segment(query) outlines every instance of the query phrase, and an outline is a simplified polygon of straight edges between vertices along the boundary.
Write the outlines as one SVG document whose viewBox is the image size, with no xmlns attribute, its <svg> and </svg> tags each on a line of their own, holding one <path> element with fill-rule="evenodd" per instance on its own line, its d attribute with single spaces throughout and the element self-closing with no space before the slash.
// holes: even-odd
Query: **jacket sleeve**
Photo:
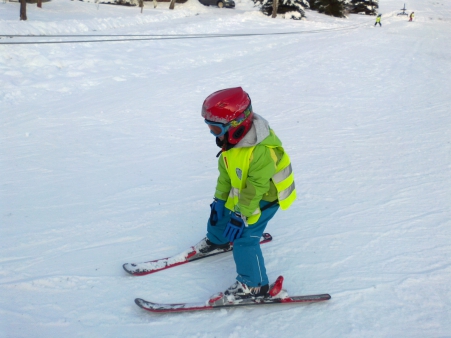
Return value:
<svg viewBox="0 0 451 338">
<path fill-rule="evenodd" d="M 231 181 L 225 166 L 222 154 L 221 155 L 218 160 L 218 164 L 219 176 L 218 176 L 216 188 L 215 193 L 215 197 L 221 200 L 222 200 L 226 201 L 229 195 L 229 193 L 231 189 Z"/>
<path fill-rule="evenodd" d="M 259 204 L 264 194 L 268 192 L 270 188 L 270 180 L 276 172 L 277 155 L 274 150 L 264 146 L 256 146 L 250 160 L 250 164 L 248 174 L 246 181 L 246 186 L 241 190 L 240 197 L 236 210 L 247 217 L 250 217 L 259 206 Z"/>
</svg>

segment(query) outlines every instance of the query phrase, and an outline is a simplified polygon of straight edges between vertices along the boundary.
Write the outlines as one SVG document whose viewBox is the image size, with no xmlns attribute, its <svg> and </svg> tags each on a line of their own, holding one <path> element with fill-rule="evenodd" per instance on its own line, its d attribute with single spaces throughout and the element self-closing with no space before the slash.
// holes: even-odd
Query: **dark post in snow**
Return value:
<svg viewBox="0 0 451 338">
<path fill-rule="evenodd" d="M 138 0 L 139 4 L 139 6 L 141 9 L 141 13 L 143 13 L 144 1 L 145 0 Z"/>
<path fill-rule="evenodd" d="M 175 5 L 175 1 L 177 0 L 171 0 L 170 4 L 169 9 L 173 10 Z"/>
<path fill-rule="evenodd" d="M 273 7 L 272 14 L 272 18 L 276 18 L 277 14 L 278 6 L 278 0 L 273 0 Z"/>
<path fill-rule="evenodd" d="M 37 6 L 38 8 L 42 8 L 42 0 L 37 0 Z"/>
<path fill-rule="evenodd" d="M 27 20 L 26 11 L 26 0 L 20 0 L 20 20 Z"/>
</svg>

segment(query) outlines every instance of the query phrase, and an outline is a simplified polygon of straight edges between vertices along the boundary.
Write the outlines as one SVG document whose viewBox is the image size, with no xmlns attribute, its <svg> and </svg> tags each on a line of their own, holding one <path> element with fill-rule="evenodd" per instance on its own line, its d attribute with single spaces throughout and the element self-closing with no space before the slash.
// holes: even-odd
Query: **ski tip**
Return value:
<svg viewBox="0 0 451 338">
<path fill-rule="evenodd" d="M 129 270 L 128 269 L 128 265 L 131 265 L 128 263 L 123 264 L 122 266 L 124 270 L 125 271 L 129 274 L 133 275 L 133 273 Z"/>
<path fill-rule="evenodd" d="M 139 298 L 136 298 L 135 300 L 135 304 L 142 308 L 143 308 L 143 304 L 144 300 Z"/>
<path fill-rule="evenodd" d="M 326 301 L 331 299 L 331 295 L 329 294 L 321 294 L 319 295 L 318 296 L 318 301 Z"/>
</svg>

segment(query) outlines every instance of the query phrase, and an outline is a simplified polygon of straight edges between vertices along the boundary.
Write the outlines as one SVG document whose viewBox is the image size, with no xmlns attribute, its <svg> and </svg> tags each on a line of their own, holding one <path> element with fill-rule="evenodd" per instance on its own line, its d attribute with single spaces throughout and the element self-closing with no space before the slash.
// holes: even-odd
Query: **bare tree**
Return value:
<svg viewBox="0 0 451 338">
<path fill-rule="evenodd" d="M 276 0 L 273 0 L 273 7 L 272 14 L 272 18 L 276 18 L 277 14 L 278 6 L 278 2 L 280 1 Z"/>
<path fill-rule="evenodd" d="M 26 0 L 20 0 L 20 20 L 27 20 L 26 9 Z"/>
</svg>

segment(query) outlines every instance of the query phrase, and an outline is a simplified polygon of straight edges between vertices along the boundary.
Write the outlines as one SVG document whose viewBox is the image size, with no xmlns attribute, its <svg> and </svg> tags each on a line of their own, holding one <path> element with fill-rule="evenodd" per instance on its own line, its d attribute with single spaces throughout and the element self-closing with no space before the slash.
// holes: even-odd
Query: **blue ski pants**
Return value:
<svg viewBox="0 0 451 338">
<path fill-rule="evenodd" d="M 235 261 L 237 273 L 237 280 L 245 284 L 250 287 L 254 287 L 263 286 L 269 283 L 262 253 L 260 246 L 260 239 L 269 221 L 275 214 L 279 208 L 279 204 L 274 204 L 267 209 L 263 210 L 257 223 L 250 225 L 244 229 L 241 238 L 234 240 L 233 256 Z M 224 244 L 228 242 L 227 238 L 222 235 L 231 217 L 232 212 L 225 208 L 224 217 L 219 220 L 215 226 L 211 225 L 209 219 L 207 226 L 207 236 L 210 241 L 215 244 Z M 260 210 L 270 202 L 260 201 Z"/>
</svg>

